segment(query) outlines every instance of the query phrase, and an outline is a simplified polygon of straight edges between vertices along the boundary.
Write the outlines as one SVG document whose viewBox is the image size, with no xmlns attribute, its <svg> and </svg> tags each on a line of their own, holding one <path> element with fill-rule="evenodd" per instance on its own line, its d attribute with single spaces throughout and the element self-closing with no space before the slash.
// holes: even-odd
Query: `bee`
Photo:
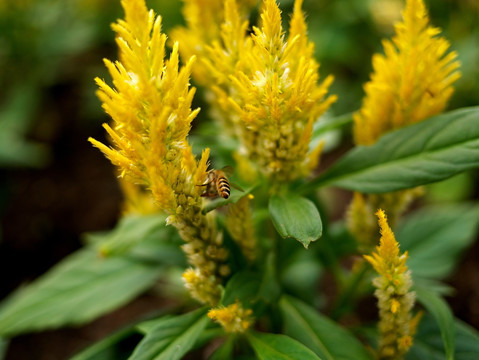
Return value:
<svg viewBox="0 0 479 360">
<path fill-rule="evenodd" d="M 226 166 L 219 170 L 212 169 L 208 172 L 207 183 L 200 185 L 196 186 L 206 186 L 205 190 L 201 196 L 215 199 L 213 198 L 221 197 L 225 199 L 229 198 L 231 191 L 230 186 L 241 191 L 245 191 L 237 185 L 228 181 L 227 176 L 231 176 L 235 170 L 230 166 Z"/>
</svg>

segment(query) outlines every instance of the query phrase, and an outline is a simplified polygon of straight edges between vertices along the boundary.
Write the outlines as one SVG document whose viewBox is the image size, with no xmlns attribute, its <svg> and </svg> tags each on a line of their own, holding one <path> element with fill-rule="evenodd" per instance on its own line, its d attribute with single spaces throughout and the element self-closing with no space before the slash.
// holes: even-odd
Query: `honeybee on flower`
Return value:
<svg viewBox="0 0 479 360">
<path fill-rule="evenodd" d="M 211 198 L 213 199 L 221 196 L 222 198 L 227 199 L 229 198 L 231 191 L 230 186 L 240 191 L 244 191 L 241 187 L 233 183 L 230 183 L 227 176 L 233 176 L 234 170 L 232 166 L 226 166 L 219 170 L 213 169 L 209 171 L 207 177 L 207 181 L 205 184 L 197 185 L 198 186 L 206 186 L 205 190 L 201 196 Z"/>
</svg>

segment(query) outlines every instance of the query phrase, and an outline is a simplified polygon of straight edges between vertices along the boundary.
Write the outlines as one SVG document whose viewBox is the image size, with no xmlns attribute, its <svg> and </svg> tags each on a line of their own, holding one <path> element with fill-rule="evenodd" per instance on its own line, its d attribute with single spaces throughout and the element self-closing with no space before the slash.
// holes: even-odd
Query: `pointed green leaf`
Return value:
<svg viewBox="0 0 479 360">
<path fill-rule="evenodd" d="M 194 345 L 196 341 L 210 320 L 206 315 L 206 309 L 202 308 L 184 315 L 162 318 L 158 319 L 157 323 L 138 345 L 129 360 L 172 360 L 181 359 Z"/>
<path fill-rule="evenodd" d="M 121 219 L 113 230 L 102 236 L 100 235 L 93 235 L 97 243 L 100 253 L 105 256 L 118 255 L 125 253 L 156 230 L 163 230 L 166 225 L 166 216 L 158 214 L 153 215 L 133 216 L 126 216 Z"/>
<path fill-rule="evenodd" d="M 368 353 L 362 344 L 351 334 L 345 329 L 325 316 L 322 315 L 314 309 L 300 301 L 291 297 L 283 296 L 280 301 L 280 308 L 284 323 L 284 333 L 299 341 L 317 354 L 321 359 L 338 360 L 347 360 L 351 359 L 360 360 L 371 360 L 372 356 Z"/>
<path fill-rule="evenodd" d="M 39 279 L 28 286 L 13 293 L 0 308 L 0 335 L 9 336 L 29 331 L 54 328 L 66 325 L 74 325 L 86 323 L 126 303 L 155 283 L 163 271 L 160 256 L 158 261 L 152 261 L 146 257 L 145 252 L 149 257 L 165 248 L 170 255 L 174 252 L 169 250 L 169 244 L 162 242 L 168 233 L 164 230 L 156 232 L 156 238 L 143 242 L 137 246 L 129 253 L 122 256 L 101 258 L 96 249 L 89 247 L 80 250 L 64 259 Z"/>
<path fill-rule="evenodd" d="M 435 319 L 437 324 L 439 327 L 444 345 L 447 360 L 454 360 L 455 344 L 455 336 L 454 319 L 451 311 L 447 304 L 440 296 L 433 292 L 416 286 L 415 290 L 419 301 Z"/>
<path fill-rule="evenodd" d="M 410 188 L 442 180 L 461 172 L 479 166 L 479 107 L 472 107 L 449 112 L 386 134 L 371 146 L 357 146 L 336 163 L 322 175 L 303 187 L 301 191 L 305 193 L 321 186 L 332 185 L 366 193 L 381 193 Z"/>
<path fill-rule="evenodd" d="M 300 343 L 293 339 L 285 335 L 275 334 L 269 334 L 254 332 L 249 332 L 247 337 L 259 360 L 316 360 L 320 359 L 316 354 Z"/>
<path fill-rule="evenodd" d="M 479 221 L 479 206 L 470 204 L 457 204 L 444 206 L 424 208 L 407 217 L 403 224 L 396 233 L 402 251 L 407 250 L 409 254 L 407 265 L 411 270 L 414 278 L 420 278 L 439 279 L 443 278 L 451 273 L 459 258 L 460 253 L 466 249 L 475 240 Z"/>
<path fill-rule="evenodd" d="M 302 243 L 305 248 L 308 248 L 310 242 L 315 241 L 322 236 L 322 224 L 320 215 L 314 203 L 306 198 L 295 195 L 273 195 L 269 202 L 269 211 L 275 227 L 279 234 L 284 238 L 293 238 Z"/>
</svg>

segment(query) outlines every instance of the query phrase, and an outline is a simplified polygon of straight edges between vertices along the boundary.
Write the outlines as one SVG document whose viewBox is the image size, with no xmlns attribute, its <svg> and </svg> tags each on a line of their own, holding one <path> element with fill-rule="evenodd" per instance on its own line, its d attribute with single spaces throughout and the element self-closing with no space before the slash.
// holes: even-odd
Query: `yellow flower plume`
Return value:
<svg viewBox="0 0 479 360">
<path fill-rule="evenodd" d="M 203 201 L 201 194 L 203 189 L 200 185 L 206 181 L 209 150 L 204 150 L 200 160 L 196 161 L 187 139 L 191 124 L 200 109 L 192 110 L 191 105 L 195 90 L 190 88 L 189 79 L 194 59 L 190 59 L 184 67 L 179 66 L 178 43 L 174 44 L 170 57 L 164 61 L 166 36 L 161 33 L 161 17 L 147 10 L 144 0 L 122 0 L 126 20 L 120 20 L 112 26 L 117 35 L 116 39 L 120 52 L 120 62 L 104 61 L 113 79 L 114 89 L 101 79 L 96 79 L 99 89 L 98 94 L 105 110 L 113 120 L 113 126 L 103 124 L 114 146 L 110 147 L 90 138 L 90 142 L 101 150 L 120 170 L 124 179 L 150 189 L 157 207 L 169 214 L 168 223 L 177 227 L 181 236 L 186 243 L 183 247 L 191 264 L 203 283 L 196 283 L 197 287 L 190 292 L 203 303 L 216 304 L 219 299 L 221 279 L 229 273 L 229 268 L 225 263 L 228 253 L 222 245 L 222 234 L 217 232 L 214 219 L 201 213 Z"/>
<path fill-rule="evenodd" d="M 374 279 L 373 283 L 376 288 L 375 295 L 378 300 L 378 304 L 380 320 L 379 324 L 380 338 L 378 354 L 380 359 L 402 359 L 404 355 L 412 345 L 412 340 L 419 318 L 412 318 L 411 313 L 415 300 L 415 293 L 410 291 L 412 284 L 411 276 L 406 265 L 407 253 L 400 254 L 399 246 L 389 225 L 383 210 L 378 210 L 376 214 L 379 219 L 379 224 L 381 231 L 380 245 L 376 247 L 377 252 L 370 255 L 363 256 L 373 267 L 380 276 Z"/>
<path fill-rule="evenodd" d="M 320 85 L 318 72 L 319 66 L 313 56 L 313 44 L 308 41 L 301 0 L 296 0 L 290 26 L 289 35 L 286 39 L 281 23 L 281 13 L 275 0 L 265 0 L 262 6 L 260 27 L 253 27 L 253 33 L 242 41 L 234 41 L 244 48 L 238 55 L 238 60 L 235 65 L 235 70 L 229 77 L 230 82 L 229 91 L 218 92 L 219 102 L 229 107 L 236 127 L 236 133 L 241 142 L 243 155 L 253 160 L 265 175 L 276 181 L 288 181 L 306 174 L 317 164 L 318 149 L 314 150 L 308 156 L 310 140 L 314 123 L 327 109 L 336 100 L 336 96 L 327 96 L 327 91 L 333 79 L 330 75 Z M 222 60 L 218 57 L 211 60 L 211 68 L 220 68 Z M 234 1 L 230 15 L 234 18 Z M 229 22 L 241 24 L 240 20 Z"/>
<path fill-rule="evenodd" d="M 407 0 L 406 7 L 403 13 L 403 21 L 395 25 L 396 34 L 391 41 L 383 40 L 384 55 L 378 54 L 373 55 L 373 73 L 370 80 L 365 86 L 366 96 L 363 100 L 363 104 L 359 112 L 354 115 L 354 134 L 356 145 L 368 145 L 373 143 L 384 133 L 425 119 L 442 112 L 454 91 L 452 84 L 460 77 L 456 51 L 448 52 L 450 45 L 446 39 L 439 36 L 441 29 L 430 26 L 427 11 L 422 0 Z"/>
</svg>

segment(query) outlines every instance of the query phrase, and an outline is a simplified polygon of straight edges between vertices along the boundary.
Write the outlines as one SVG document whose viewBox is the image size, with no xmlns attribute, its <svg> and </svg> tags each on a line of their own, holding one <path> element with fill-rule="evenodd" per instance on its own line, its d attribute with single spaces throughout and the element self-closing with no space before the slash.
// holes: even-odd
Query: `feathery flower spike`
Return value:
<svg viewBox="0 0 479 360">
<path fill-rule="evenodd" d="M 320 148 L 309 151 L 309 144 L 314 123 L 329 107 L 336 100 L 336 96 L 327 96 L 327 91 L 333 79 L 330 75 L 322 83 L 318 84 L 318 64 L 313 56 L 313 44 L 307 40 L 306 28 L 300 0 L 295 2 L 288 39 L 286 38 L 281 23 L 281 12 L 274 0 L 265 0 L 262 6 L 260 27 L 254 27 L 250 37 L 239 42 L 243 48 L 238 57 L 233 73 L 229 76 L 230 83 L 228 91 L 215 93 L 219 98 L 218 102 L 226 107 L 224 112 L 229 112 L 241 143 L 241 153 L 256 163 L 258 167 L 266 176 L 275 181 L 289 181 L 305 175 L 317 164 Z M 221 58 L 212 58 L 210 68 L 220 68 Z M 234 17 L 235 12 L 231 11 L 230 15 Z"/>
<path fill-rule="evenodd" d="M 364 254 L 364 257 L 373 267 L 380 276 L 374 279 L 373 283 L 376 288 L 375 295 L 378 300 L 379 315 L 380 319 L 379 323 L 380 339 L 378 353 L 380 359 L 400 360 L 412 345 L 412 338 L 414 334 L 418 319 L 410 317 L 415 300 L 415 293 L 410 291 L 412 284 L 411 274 L 406 265 L 407 253 L 400 254 L 398 244 L 391 229 L 388 224 L 386 216 L 383 210 L 378 210 L 376 214 L 379 219 L 379 224 L 381 231 L 380 245 L 376 247 L 377 252 L 369 256 Z"/>
<path fill-rule="evenodd" d="M 440 29 L 429 25 L 429 18 L 423 0 L 407 0 L 405 9 L 403 13 L 403 21 L 395 25 L 396 34 L 391 41 L 383 40 L 384 55 L 378 54 L 373 55 L 373 73 L 370 80 L 365 86 L 366 95 L 361 108 L 358 113 L 354 114 L 354 133 L 356 145 L 372 145 L 384 133 L 425 119 L 442 112 L 454 90 L 452 85 L 460 76 L 456 52 L 447 52 L 451 44 L 443 37 L 439 37 Z"/>
<path fill-rule="evenodd" d="M 189 80 L 194 59 L 190 59 L 184 67 L 179 66 L 178 44 L 174 44 L 170 57 L 164 61 L 166 36 L 161 33 L 161 17 L 147 10 L 144 0 L 122 0 L 126 20 L 120 20 L 112 26 L 117 35 L 116 41 L 120 51 L 120 62 L 104 61 L 113 79 L 113 88 L 100 79 L 95 79 L 100 88 L 98 94 L 105 110 L 113 120 L 113 125 L 103 124 L 112 141 L 112 147 L 90 138 L 90 142 L 101 150 L 121 170 L 121 176 L 126 180 L 143 186 L 150 190 L 158 208 L 169 214 L 168 223 L 177 227 L 181 236 L 186 243 L 183 248 L 197 278 L 185 274 L 184 279 L 193 296 L 203 303 L 215 304 L 219 301 L 221 280 L 229 273 L 229 267 L 225 264 L 228 254 L 222 243 L 222 234 L 217 231 L 211 214 L 206 216 L 201 213 L 202 206 L 201 187 L 196 186 L 206 181 L 209 149 L 204 150 L 200 160 L 196 161 L 187 139 L 192 121 L 199 111 L 190 109 L 195 90 L 190 87 Z"/>
</svg>

